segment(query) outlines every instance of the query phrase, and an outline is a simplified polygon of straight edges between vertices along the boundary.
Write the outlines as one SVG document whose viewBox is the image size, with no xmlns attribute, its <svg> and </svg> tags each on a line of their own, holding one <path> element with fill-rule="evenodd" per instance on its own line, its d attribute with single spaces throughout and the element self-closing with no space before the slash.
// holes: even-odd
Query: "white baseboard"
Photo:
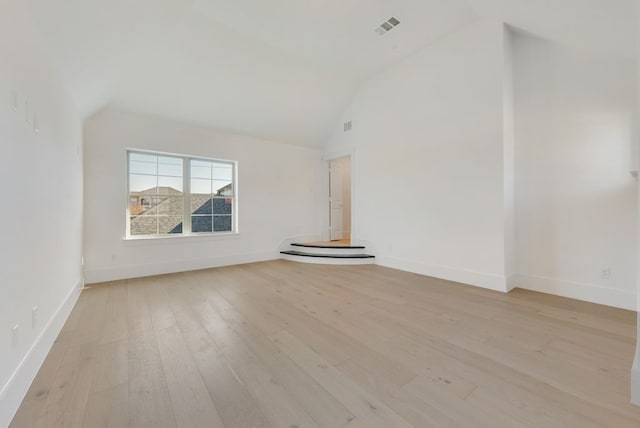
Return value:
<svg viewBox="0 0 640 428">
<path fill-rule="evenodd" d="M 189 260 L 172 261 L 139 265 L 126 265 L 103 267 L 86 267 L 84 274 L 86 283 L 89 284 L 126 279 L 165 274 L 181 272 L 248 263 L 265 261 L 279 259 L 280 255 L 278 251 L 271 252 L 255 253 Z"/>
<path fill-rule="evenodd" d="M 636 405 L 640 406 L 640 344 L 638 344 L 638 347 L 632 368 L 631 373 L 631 402 Z"/>
<path fill-rule="evenodd" d="M 636 311 L 637 309 L 637 303 L 636 294 L 632 292 L 599 286 L 594 284 L 580 283 L 569 281 L 538 276 L 517 274 L 513 279 L 513 283 L 516 287 L 570 298 L 605 305 Z"/>
<path fill-rule="evenodd" d="M 497 291 L 506 292 L 508 291 L 506 278 L 503 276 L 454 268 L 445 266 L 432 265 L 418 262 L 387 257 L 376 256 L 376 264 L 383 266 L 437 278 L 485 288 Z"/>
<path fill-rule="evenodd" d="M 75 304 L 84 285 L 82 278 L 74 286 L 54 313 L 8 380 L 0 392 L 0 427 L 8 426 L 15 414 L 62 328 Z"/>
</svg>

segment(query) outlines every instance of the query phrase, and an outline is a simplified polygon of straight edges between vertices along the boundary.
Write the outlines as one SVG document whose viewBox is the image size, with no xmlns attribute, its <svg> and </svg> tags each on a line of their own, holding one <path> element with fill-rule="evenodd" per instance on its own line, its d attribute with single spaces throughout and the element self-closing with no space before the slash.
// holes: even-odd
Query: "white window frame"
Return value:
<svg viewBox="0 0 640 428">
<path fill-rule="evenodd" d="M 132 240 L 157 239 L 171 239 L 188 237 L 211 236 L 238 235 L 238 161 L 172 153 L 140 149 L 128 148 L 126 151 L 126 211 L 125 240 Z M 182 233 L 162 234 L 134 235 L 130 233 L 131 206 L 130 193 L 130 155 L 133 153 L 145 154 L 181 158 L 183 162 L 183 201 L 184 207 L 183 212 Z M 197 160 L 228 164 L 232 166 L 232 212 L 231 217 L 232 227 L 232 231 L 192 232 L 191 229 L 191 160 Z"/>
</svg>

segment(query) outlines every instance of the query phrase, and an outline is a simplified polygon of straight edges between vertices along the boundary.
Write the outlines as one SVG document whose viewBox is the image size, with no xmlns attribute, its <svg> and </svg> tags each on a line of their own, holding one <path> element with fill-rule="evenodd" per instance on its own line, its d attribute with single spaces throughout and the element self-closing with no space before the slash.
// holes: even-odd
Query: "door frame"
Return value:
<svg viewBox="0 0 640 428">
<path fill-rule="evenodd" d="M 355 158 L 355 154 L 353 150 L 345 150 L 333 152 L 326 154 L 322 157 L 322 179 L 321 212 L 321 224 L 322 230 L 321 237 L 322 241 L 330 241 L 330 177 L 329 175 L 330 161 L 346 157 L 350 157 L 351 170 L 349 186 L 350 185 L 351 230 L 349 238 L 353 243 L 356 227 L 354 223 L 355 214 L 355 173 L 356 169 Z"/>
</svg>

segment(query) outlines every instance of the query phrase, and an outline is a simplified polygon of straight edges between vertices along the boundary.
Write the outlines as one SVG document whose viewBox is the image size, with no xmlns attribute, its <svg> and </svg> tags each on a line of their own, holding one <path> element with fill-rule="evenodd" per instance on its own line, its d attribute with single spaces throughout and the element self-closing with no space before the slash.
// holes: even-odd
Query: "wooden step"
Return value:
<svg viewBox="0 0 640 428">
<path fill-rule="evenodd" d="M 354 245 L 330 245 L 310 243 L 291 243 L 292 246 L 308 248 L 312 248 L 343 249 L 364 249 L 364 246 Z"/>
</svg>

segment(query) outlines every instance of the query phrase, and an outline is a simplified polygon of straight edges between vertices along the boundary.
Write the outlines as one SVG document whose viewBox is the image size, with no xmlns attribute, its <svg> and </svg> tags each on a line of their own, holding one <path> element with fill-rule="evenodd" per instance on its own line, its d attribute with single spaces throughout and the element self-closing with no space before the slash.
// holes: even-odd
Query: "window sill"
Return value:
<svg viewBox="0 0 640 428">
<path fill-rule="evenodd" d="M 124 237 L 121 240 L 126 244 L 148 244 L 176 243 L 186 241 L 199 240 L 209 240 L 214 241 L 218 240 L 239 239 L 239 232 L 229 232 L 227 233 L 195 234 L 191 235 L 179 235 L 157 236 L 146 236 Z"/>
</svg>

